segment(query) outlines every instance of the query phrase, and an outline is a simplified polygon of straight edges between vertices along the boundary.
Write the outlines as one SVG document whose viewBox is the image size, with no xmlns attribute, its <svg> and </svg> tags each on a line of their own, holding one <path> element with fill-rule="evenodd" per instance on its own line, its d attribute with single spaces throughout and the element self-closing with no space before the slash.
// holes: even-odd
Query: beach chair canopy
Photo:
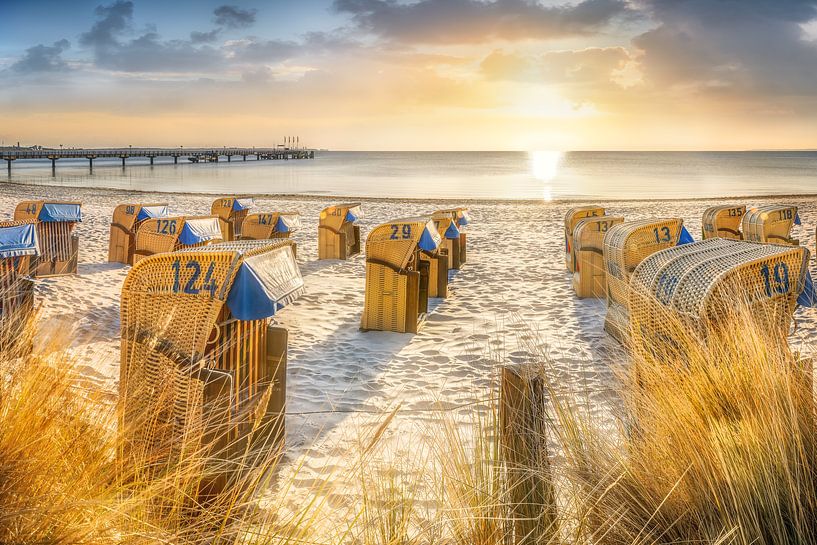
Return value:
<svg viewBox="0 0 817 545">
<path fill-rule="evenodd" d="M 151 218 L 164 218 L 170 216 L 169 206 L 165 204 L 160 205 L 150 205 L 140 206 L 137 216 L 137 221 L 140 221 Z"/>
<path fill-rule="evenodd" d="M 15 220 L 34 219 L 47 223 L 74 223 L 82 221 L 81 208 L 81 203 L 74 202 L 23 201 L 16 207 L 14 216 Z"/>
<path fill-rule="evenodd" d="M 278 213 L 275 228 L 276 231 L 282 233 L 289 233 L 297 231 L 301 226 L 300 214 L 296 213 Z"/>
<path fill-rule="evenodd" d="M 449 221 L 447 226 L 445 228 L 443 235 L 446 239 L 459 239 L 460 235 L 460 231 L 455 221 Z"/>
<path fill-rule="evenodd" d="M 797 244 L 798 241 L 790 238 L 792 225 L 801 225 L 798 208 L 792 205 L 766 205 L 748 209 L 741 222 L 745 240 L 749 241 L 790 244 Z"/>
<path fill-rule="evenodd" d="M 35 256 L 40 254 L 37 232 L 35 224 L 31 222 L 12 224 L 18 222 L 9 222 L 8 224 L 0 225 L 0 259 L 27 256 Z"/>
<path fill-rule="evenodd" d="M 204 217 L 202 218 L 196 218 L 184 219 L 184 224 L 179 235 L 179 242 L 184 245 L 193 245 L 221 238 L 222 234 L 219 223 L 218 218 L 212 217 Z"/>
<path fill-rule="evenodd" d="M 379 260 L 389 264 L 399 269 L 403 269 L 408 263 L 417 248 L 429 252 L 435 251 L 440 245 L 442 240 L 432 220 L 428 217 L 415 217 L 395 220 L 388 223 L 382 224 L 372 230 L 367 239 L 366 246 L 366 260 Z"/>
<path fill-rule="evenodd" d="M 330 224 L 334 227 L 339 229 L 343 223 L 354 223 L 365 217 L 360 203 L 343 203 L 325 208 L 320 214 L 320 224 Z"/>
<path fill-rule="evenodd" d="M 712 238 L 719 237 L 737 240 L 741 240 L 743 236 L 740 230 L 742 219 L 746 212 L 746 205 L 726 205 L 714 206 L 707 208 L 704 212 L 702 220 L 702 224 L 703 238 Z"/>
<path fill-rule="evenodd" d="M 234 198 L 232 206 L 233 211 L 239 211 L 253 208 L 255 205 L 253 197 L 245 197 L 241 198 Z"/>
<path fill-rule="evenodd" d="M 361 219 L 365 217 L 363 210 L 359 204 L 349 206 L 346 210 L 345 221 L 347 222 L 354 223 Z"/>
<path fill-rule="evenodd" d="M 467 208 L 462 207 L 436 210 L 432 215 L 432 219 L 441 219 L 449 216 L 459 228 L 463 228 L 470 223 L 470 217 Z"/>
</svg>

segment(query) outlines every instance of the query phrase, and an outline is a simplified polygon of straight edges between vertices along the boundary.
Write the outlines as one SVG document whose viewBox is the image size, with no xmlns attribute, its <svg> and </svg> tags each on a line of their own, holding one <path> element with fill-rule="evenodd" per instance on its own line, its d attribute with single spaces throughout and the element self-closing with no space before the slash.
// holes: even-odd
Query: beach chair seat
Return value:
<svg viewBox="0 0 817 545">
<path fill-rule="evenodd" d="M 30 269 L 30 261 L 39 255 L 39 245 L 35 220 L 14 221 L 0 222 L 0 349 L 8 355 L 17 355 L 25 343 L 26 349 L 30 349 L 30 340 L 27 334 L 34 308 L 34 281 L 28 276 Z"/>
<path fill-rule="evenodd" d="M 468 208 L 461 208 L 444 209 L 435 211 L 432 215 L 437 230 L 441 235 L 443 239 L 443 248 L 447 250 L 449 261 L 449 268 L 454 269 L 460 269 L 467 260 L 467 239 L 465 231 L 466 227 L 470 222 L 470 217 L 468 213 Z"/>
<path fill-rule="evenodd" d="M 222 230 L 217 217 L 213 216 L 190 217 L 179 216 L 177 217 L 149 218 L 141 222 L 136 233 L 134 253 L 134 263 L 154 254 L 175 251 L 188 248 L 205 246 L 222 241 Z"/>
<path fill-rule="evenodd" d="M 121 294 L 121 361 L 119 386 L 123 437 L 122 462 L 157 466 L 186 450 L 205 452 L 208 461 L 198 495 L 208 495 L 240 480 L 241 470 L 271 452 L 282 451 L 285 433 L 285 389 L 287 354 L 287 331 L 271 324 L 272 316 L 303 293 L 304 283 L 291 250 L 292 242 L 283 240 L 225 242 L 150 256 L 137 262 L 126 277 Z"/>
<path fill-rule="evenodd" d="M 801 225 L 797 207 L 789 205 L 767 205 L 749 209 L 743 217 L 742 228 L 745 241 L 779 244 L 799 245 L 799 240 L 791 238 L 792 225 Z"/>
<path fill-rule="evenodd" d="M 81 202 L 68 202 L 46 201 L 24 201 L 18 204 L 14 213 L 14 221 L 29 220 L 35 220 L 40 251 L 39 256 L 30 259 L 31 268 L 30 272 L 31 276 L 43 277 L 70 274 L 76 274 L 78 267 L 79 237 L 75 233 L 76 225 L 82 221 Z"/>
<path fill-rule="evenodd" d="M 428 299 L 431 293 L 447 292 L 447 256 L 439 251 L 441 239 L 430 217 L 417 217 L 396 220 L 373 228 L 366 241 L 366 287 L 363 313 L 361 319 L 361 329 L 416 333 L 422 324 L 428 311 Z"/>
<path fill-rule="evenodd" d="M 604 265 L 606 274 L 607 290 L 607 313 L 605 319 L 605 329 L 615 338 L 625 344 L 629 338 L 629 281 L 634 270 L 645 258 L 659 251 L 693 241 L 680 218 L 665 218 L 630 221 L 614 225 L 609 228 L 603 240 Z"/>
<path fill-rule="evenodd" d="M 574 291 L 579 298 L 605 298 L 607 291 L 606 273 L 604 265 L 603 248 L 604 236 L 612 226 L 624 222 L 624 217 L 601 216 L 584 218 L 577 223 L 573 232 L 573 257 L 574 261 L 572 283 Z"/>
<path fill-rule="evenodd" d="M 720 205 L 707 208 L 703 214 L 702 223 L 702 235 L 704 240 L 714 238 L 723 238 L 735 240 L 742 240 L 741 223 L 746 211 L 746 205 Z"/>
<path fill-rule="evenodd" d="M 565 263 L 566 267 L 569 272 L 574 272 L 573 247 L 573 235 L 575 227 L 580 220 L 587 218 L 605 216 L 605 208 L 593 205 L 585 206 L 575 207 L 568 210 L 565 216 L 564 226 L 565 240 Z"/>
<path fill-rule="evenodd" d="M 318 246 L 319 259 L 336 259 L 345 260 L 361 252 L 360 227 L 354 224 L 365 216 L 360 203 L 346 203 L 331 206 L 322 210 L 319 217 Z"/>
<path fill-rule="evenodd" d="M 255 205 L 254 198 L 247 196 L 238 197 L 232 196 L 230 197 L 221 197 L 215 200 L 211 207 L 211 215 L 218 217 L 222 233 L 222 239 L 226 241 L 239 240 L 242 234 L 242 225 L 244 220 Z"/>
<path fill-rule="evenodd" d="M 661 251 L 645 259 L 632 275 L 629 305 L 633 329 L 640 337 L 639 347 L 652 350 L 659 345 L 672 348 L 679 323 L 699 335 L 706 335 L 714 330 L 728 332 L 742 326 L 729 320 L 740 307 L 747 309 L 753 318 L 771 333 L 770 338 L 786 339 L 797 302 L 810 306 L 814 304 L 813 285 L 808 271 L 809 253 L 805 248 L 721 239 L 710 239 L 678 248 Z M 661 307 L 679 319 L 675 323 L 667 319 Z"/>
<path fill-rule="evenodd" d="M 117 262 L 132 265 L 135 248 L 136 233 L 140 225 L 144 220 L 152 218 L 165 218 L 170 216 L 169 208 L 167 203 L 159 204 L 120 204 L 114 210 L 112 222 L 110 226 L 109 255 L 108 262 Z"/>
</svg>

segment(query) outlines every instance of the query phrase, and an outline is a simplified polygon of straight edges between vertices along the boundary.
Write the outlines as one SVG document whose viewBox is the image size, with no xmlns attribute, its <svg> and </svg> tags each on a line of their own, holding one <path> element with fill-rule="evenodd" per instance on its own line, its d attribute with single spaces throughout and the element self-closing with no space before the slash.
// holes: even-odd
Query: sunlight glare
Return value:
<svg viewBox="0 0 817 545">
<path fill-rule="evenodd" d="M 557 175 L 563 154 L 558 151 L 549 151 L 539 150 L 530 152 L 529 155 L 532 176 L 537 180 L 543 183 L 542 192 L 544 201 L 548 201 L 552 200 L 552 187 L 550 183 Z"/>
</svg>

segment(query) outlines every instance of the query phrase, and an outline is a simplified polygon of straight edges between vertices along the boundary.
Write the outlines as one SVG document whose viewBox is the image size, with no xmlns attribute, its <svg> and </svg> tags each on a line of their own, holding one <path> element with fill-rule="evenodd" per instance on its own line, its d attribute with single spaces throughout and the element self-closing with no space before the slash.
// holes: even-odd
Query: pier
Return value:
<svg viewBox="0 0 817 545">
<path fill-rule="evenodd" d="M 173 157 L 173 164 L 178 164 L 180 158 L 185 158 L 191 163 L 204 163 L 219 162 L 222 157 L 226 157 L 227 162 L 231 162 L 233 157 L 242 157 L 245 162 L 249 156 L 257 160 L 287 160 L 314 159 L 315 151 L 311 149 L 282 147 L 272 148 L 136 148 L 106 149 L 0 148 L 0 159 L 7 161 L 7 172 L 11 176 L 12 164 L 17 159 L 38 159 L 51 161 L 52 174 L 56 172 L 56 164 L 59 159 L 73 159 L 82 158 L 88 160 L 89 170 L 93 172 L 93 160 L 101 158 L 121 158 L 122 169 L 126 167 L 126 161 L 130 158 L 148 158 L 152 167 L 156 157 Z"/>
</svg>

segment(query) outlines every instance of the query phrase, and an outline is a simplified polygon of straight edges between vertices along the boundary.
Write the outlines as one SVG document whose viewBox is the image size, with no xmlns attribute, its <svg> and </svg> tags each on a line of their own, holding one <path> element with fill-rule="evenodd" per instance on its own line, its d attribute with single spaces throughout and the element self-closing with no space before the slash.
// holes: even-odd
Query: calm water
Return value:
<svg viewBox="0 0 817 545">
<path fill-rule="evenodd" d="M 314 160 L 284 161 L 225 161 L 215 164 L 172 164 L 172 159 L 158 158 L 155 167 L 150 167 L 147 160 L 130 160 L 126 169 L 122 170 L 120 160 L 96 160 L 93 174 L 89 174 L 87 160 L 59 160 L 54 178 L 48 161 L 14 161 L 11 180 L 20 182 L 139 190 L 220 193 L 289 193 L 355 196 L 423 198 L 574 199 L 589 197 L 610 199 L 683 198 L 817 193 L 817 152 L 384 152 L 318 152 Z"/>
</svg>

